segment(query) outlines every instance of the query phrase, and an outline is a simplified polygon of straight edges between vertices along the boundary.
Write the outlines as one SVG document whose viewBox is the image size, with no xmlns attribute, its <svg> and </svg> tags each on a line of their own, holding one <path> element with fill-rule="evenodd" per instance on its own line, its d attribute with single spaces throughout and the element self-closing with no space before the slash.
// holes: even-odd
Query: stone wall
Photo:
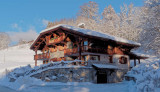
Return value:
<svg viewBox="0 0 160 92">
<path fill-rule="evenodd" d="M 129 56 L 127 55 L 119 55 L 115 54 L 114 56 L 113 54 L 113 61 L 118 68 L 121 69 L 129 69 L 130 63 Z M 128 61 L 127 64 L 120 64 L 119 62 L 119 58 L 123 56 L 126 57 Z"/>
<path fill-rule="evenodd" d="M 126 74 L 128 70 L 124 69 L 122 70 L 118 70 L 108 71 L 107 76 L 108 74 L 107 82 L 110 83 L 114 83 L 121 82 L 124 78 L 125 73 Z"/>
<path fill-rule="evenodd" d="M 42 72 L 31 76 L 32 77 L 33 77 L 44 80 L 44 81 L 57 82 L 92 82 L 93 74 L 92 72 L 94 71 L 93 68 L 55 68 L 57 69 L 52 69 L 45 71 Z"/>
<path fill-rule="evenodd" d="M 50 53 L 50 58 L 55 58 L 64 57 L 64 51 L 60 51 L 58 48 L 56 52 L 54 52 Z"/>
<path fill-rule="evenodd" d="M 109 63 L 109 55 L 102 54 L 101 56 L 100 54 L 100 61 L 104 61 L 108 63 Z"/>
</svg>

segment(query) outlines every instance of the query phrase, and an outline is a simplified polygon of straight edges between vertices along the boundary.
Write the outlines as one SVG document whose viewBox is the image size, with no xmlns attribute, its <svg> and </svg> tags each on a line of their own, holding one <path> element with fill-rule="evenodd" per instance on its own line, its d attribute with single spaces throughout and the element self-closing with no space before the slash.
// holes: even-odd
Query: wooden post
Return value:
<svg viewBox="0 0 160 92">
<path fill-rule="evenodd" d="M 130 58 L 128 58 L 128 70 L 130 70 Z"/>
<path fill-rule="evenodd" d="M 79 38 L 79 60 L 81 60 L 81 48 L 82 50 L 81 44 L 82 40 L 83 39 Z"/>
<path fill-rule="evenodd" d="M 42 52 L 43 64 L 45 64 L 44 55 L 45 50 L 43 48 Z"/>
<path fill-rule="evenodd" d="M 134 57 L 134 66 L 136 66 L 136 59 Z"/>
<path fill-rule="evenodd" d="M 81 60 L 81 41 L 79 44 L 79 60 Z"/>
<path fill-rule="evenodd" d="M 138 59 L 139 65 L 140 63 L 140 59 Z"/>
<path fill-rule="evenodd" d="M 48 62 L 50 62 L 50 49 L 48 49 L 48 56 L 49 54 L 48 59 L 49 57 Z"/>
<path fill-rule="evenodd" d="M 37 66 L 37 56 L 38 58 L 37 54 L 37 50 L 35 50 L 35 56 L 36 54 L 35 62 L 35 66 Z"/>
</svg>

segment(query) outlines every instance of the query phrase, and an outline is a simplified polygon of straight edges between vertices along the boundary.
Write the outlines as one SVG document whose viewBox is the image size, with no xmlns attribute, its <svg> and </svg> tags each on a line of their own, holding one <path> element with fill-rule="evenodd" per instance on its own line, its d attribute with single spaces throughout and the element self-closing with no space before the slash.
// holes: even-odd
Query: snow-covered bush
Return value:
<svg viewBox="0 0 160 92">
<path fill-rule="evenodd" d="M 24 76 L 24 74 L 32 69 L 30 65 L 27 65 L 27 66 L 16 68 L 7 73 L 8 74 L 4 75 L 10 79 L 16 79 L 21 76 Z"/>
<path fill-rule="evenodd" d="M 136 86 L 137 92 L 154 92 L 155 88 L 160 87 L 160 59 L 156 58 L 151 58 L 147 60 L 146 59 L 146 63 L 143 63 L 133 68 L 132 69 L 131 71 L 127 73 L 127 75 L 132 76 L 136 79 L 135 88 Z"/>
</svg>

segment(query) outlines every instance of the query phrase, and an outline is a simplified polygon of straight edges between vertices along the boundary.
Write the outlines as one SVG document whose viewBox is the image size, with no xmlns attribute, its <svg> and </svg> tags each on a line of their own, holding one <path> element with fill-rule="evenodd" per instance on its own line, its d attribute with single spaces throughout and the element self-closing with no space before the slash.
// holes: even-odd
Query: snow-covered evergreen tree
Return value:
<svg viewBox="0 0 160 92">
<path fill-rule="evenodd" d="M 93 30 L 98 30 L 98 25 L 100 18 L 98 13 L 99 9 L 98 4 L 95 2 L 89 1 L 91 2 L 86 3 L 80 7 L 80 9 L 77 15 L 77 17 L 76 21 L 78 24 L 81 23 L 85 23 L 86 24 L 85 28 Z"/>
<path fill-rule="evenodd" d="M 119 21 L 119 17 L 116 13 L 112 6 L 110 5 L 104 9 L 102 13 L 102 21 L 100 30 L 105 33 L 107 33 L 117 36 L 118 31 L 117 31 L 119 27 L 118 28 Z"/>
<path fill-rule="evenodd" d="M 159 49 L 160 45 L 160 0 L 148 0 L 145 2 L 145 6 L 140 9 L 143 11 L 141 11 L 143 15 L 142 17 L 143 21 L 140 22 L 142 22 L 141 27 L 143 28 L 143 32 L 142 32 L 140 37 L 141 37 L 140 41 L 142 44 L 142 48 L 146 51 L 152 50 L 154 53 L 155 54 L 158 56 L 160 56 L 159 53 L 160 55 L 160 47 Z"/>
<path fill-rule="evenodd" d="M 142 29 L 139 28 L 139 21 L 140 19 L 139 14 L 138 10 L 139 12 L 139 8 L 133 7 L 133 4 L 128 5 L 130 6 L 124 5 L 125 6 L 121 7 L 121 11 L 119 17 L 120 15 L 119 32 L 119 36 L 130 40 L 137 41 L 139 37 L 139 35 Z"/>
</svg>

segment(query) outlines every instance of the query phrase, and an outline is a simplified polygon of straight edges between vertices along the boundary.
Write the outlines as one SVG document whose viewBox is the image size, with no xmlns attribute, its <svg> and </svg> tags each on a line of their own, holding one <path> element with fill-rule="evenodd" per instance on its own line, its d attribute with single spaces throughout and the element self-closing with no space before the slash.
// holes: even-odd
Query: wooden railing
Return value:
<svg viewBox="0 0 160 92">
<path fill-rule="evenodd" d="M 99 48 L 95 48 L 91 47 L 93 48 L 87 46 L 83 46 L 82 48 L 82 52 L 86 52 L 97 53 L 102 53 L 106 54 L 107 53 L 107 49 Z"/>
<path fill-rule="evenodd" d="M 49 59 L 49 53 L 43 53 L 45 54 L 40 54 L 34 55 L 34 59 L 41 60 L 45 59 Z"/>
<path fill-rule="evenodd" d="M 81 48 L 81 52 L 87 52 L 96 53 L 100 53 L 107 54 L 108 50 L 107 49 L 99 48 L 93 48 L 86 46 L 84 46 Z M 69 49 L 65 49 L 64 51 L 64 55 L 69 55 L 79 53 L 78 46 L 77 48 Z"/>
</svg>

